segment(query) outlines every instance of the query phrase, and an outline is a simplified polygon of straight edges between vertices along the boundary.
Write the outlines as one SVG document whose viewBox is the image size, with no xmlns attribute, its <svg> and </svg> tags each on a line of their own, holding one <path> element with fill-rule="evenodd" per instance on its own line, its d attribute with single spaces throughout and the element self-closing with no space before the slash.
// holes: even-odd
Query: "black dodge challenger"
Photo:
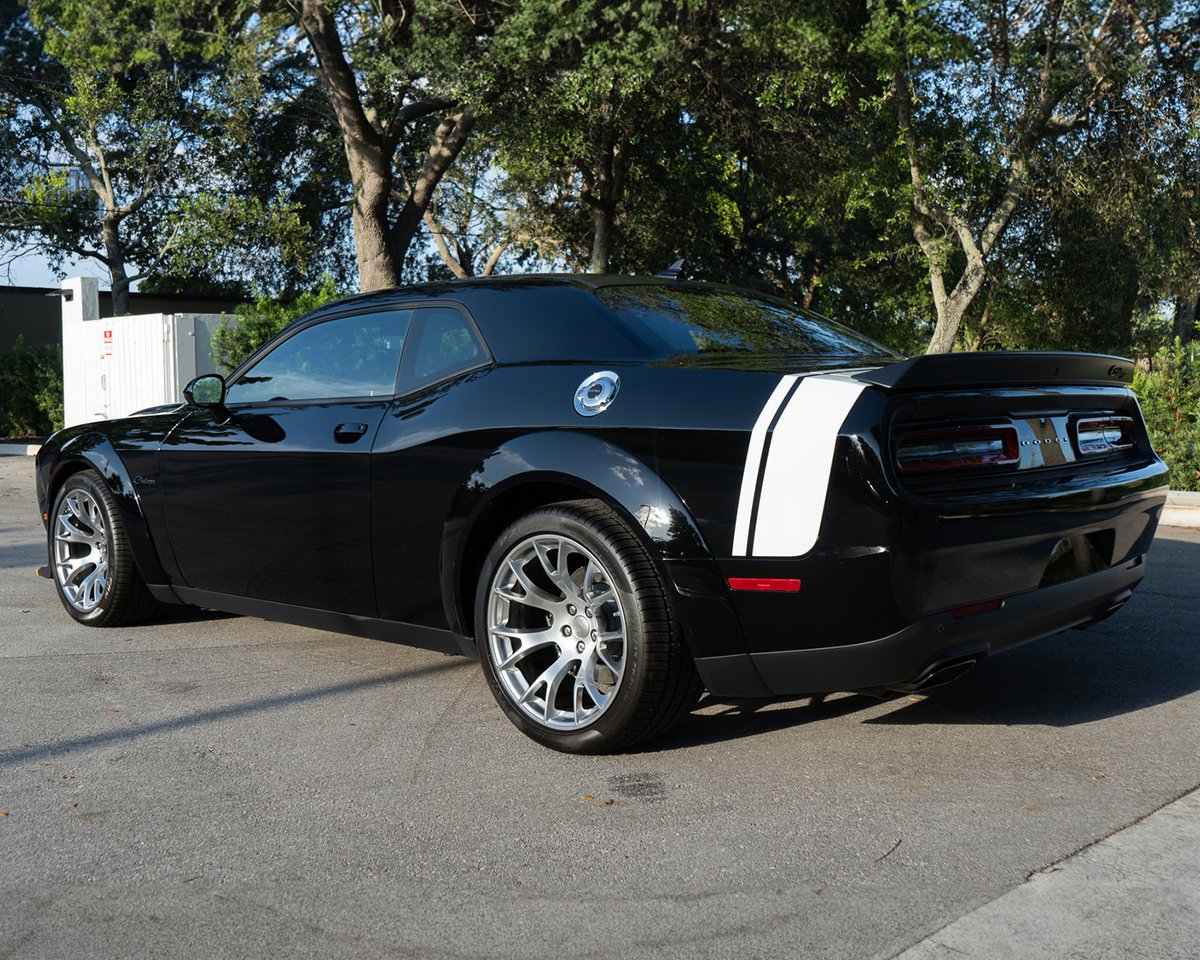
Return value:
<svg viewBox="0 0 1200 960">
<path fill-rule="evenodd" d="M 615 751 L 659 733 L 691 709 L 705 687 L 716 697 L 769 698 L 850 690 L 911 692 L 952 679 L 992 652 L 1112 615 L 1139 583 L 1165 497 L 1165 468 L 1153 451 L 1133 392 L 1131 363 L 1108 356 L 1037 353 L 956 354 L 905 359 L 855 332 L 776 300 L 727 287 L 659 278 L 531 276 L 415 286 L 359 296 L 328 305 L 292 324 L 229 376 L 194 379 L 182 404 L 60 431 L 37 457 L 37 490 L 48 539 L 50 576 L 68 613 L 82 623 L 110 627 L 146 618 L 163 603 L 183 603 L 478 656 L 500 707 L 522 731 L 551 748 L 581 752 Z"/>
</svg>

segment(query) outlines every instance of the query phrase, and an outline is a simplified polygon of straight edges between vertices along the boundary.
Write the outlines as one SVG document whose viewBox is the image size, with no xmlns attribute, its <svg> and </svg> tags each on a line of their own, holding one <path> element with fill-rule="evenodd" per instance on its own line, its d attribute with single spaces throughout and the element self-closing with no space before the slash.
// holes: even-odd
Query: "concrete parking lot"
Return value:
<svg viewBox="0 0 1200 960">
<path fill-rule="evenodd" d="M 168 622 L 128 629 L 93 630 L 74 625 L 33 568 L 45 558 L 28 457 L 1 457 L 0 479 L 0 958 L 530 958 L 891 958 L 1008 893 L 1044 890 L 1063 859 L 1147 817 L 1200 785 L 1199 531 L 1164 527 L 1155 545 L 1147 580 L 1124 612 L 1086 632 L 1073 631 L 996 657 L 949 688 L 884 703 L 853 695 L 750 709 L 705 703 L 676 732 L 639 753 L 576 759 L 537 747 L 504 721 L 475 666 L 462 659 L 251 619 L 184 611 Z M 1200 937 L 1199 871 L 1191 895 L 1167 901 L 1139 875 L 1128 877 L 1129 896 L 1165 904 L 1166 946 L 1133 927 L 1111 956 L 1166 957 Z M 1025 945 L 989 921 L 919 945 L 914 956 L 1035 956 L 1040 935 L 1028 924 Z M 1080 923 L 1080 950 L 1049 955 L 1098 957 L 1084 943 L 1105 918 Z M 1122 870 L 1119 843 L 1110 869 L 1105 846 L 1089 862 L 1099 872 Z"/>
</svg>

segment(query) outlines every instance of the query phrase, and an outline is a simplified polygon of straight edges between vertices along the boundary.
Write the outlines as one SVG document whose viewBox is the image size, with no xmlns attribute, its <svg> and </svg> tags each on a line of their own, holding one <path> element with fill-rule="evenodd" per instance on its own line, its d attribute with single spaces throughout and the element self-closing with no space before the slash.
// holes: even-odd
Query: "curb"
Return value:
<svg viewBox="0 0 1200 960">
<path fill-rule="evenodd" d="M 40 444 L 20 444 L 4 443 L 0 445 L 0 456 L 34 456 L 40 448 Z"/>
<path fill-rule="evenodd" d="M 1025 882 L 963 915 L 901 952 L 887 954 L 894 960 L 940 960 L 951 955 L 969 960 L 1054 960 L 1066 956 L 1116 960 L 1190 956 L 1194 953 L 1197 910 L 1197 858 L 1200 842 L 1200 791 L 1192 791 L 1078 852 L 1032 874 Z"/>
<path fill-rule="evenodd" d="M 1185 491 L 1170 491 L 1161 518 L 1160 523 L 1167 526 L 1200 528 L 1200 493 Z"/>
</svg>

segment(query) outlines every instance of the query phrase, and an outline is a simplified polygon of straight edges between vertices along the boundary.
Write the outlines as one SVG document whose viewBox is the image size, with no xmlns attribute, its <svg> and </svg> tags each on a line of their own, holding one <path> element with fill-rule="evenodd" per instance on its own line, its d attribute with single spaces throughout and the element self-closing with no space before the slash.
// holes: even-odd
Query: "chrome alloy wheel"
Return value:
<svg viewBox="0 0 1200 960">
<path fill-rule="evenodd" d="M 626 639 L 622 608 L 607 570 L 589 550 L 573 539 L 555 534 L 539 534 L 519 542 L 499 564 L 490 586 L 488 604 L 488 653 L 501 684 L 513 704 L 535 723 L 559 731 L 576 731 L 596 721 L 613 702 L 624 674 Z"/>
<path fill-rule="evenodd" d="M 109 567 L 109 541 L 102 507 L 85 489 L 74 489 L 61 499 L 54 525 L 54 555 L 56 576 L 65 598 L 74 609 L 82 613 L 90 612 L 100 603 L 106 590 Z"/>
</svg>

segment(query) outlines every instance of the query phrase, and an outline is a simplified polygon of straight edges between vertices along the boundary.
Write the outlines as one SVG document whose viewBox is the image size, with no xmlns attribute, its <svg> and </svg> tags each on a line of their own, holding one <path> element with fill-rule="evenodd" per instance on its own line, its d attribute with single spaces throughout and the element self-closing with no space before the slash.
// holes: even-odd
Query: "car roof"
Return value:
<svg viewBox="0 0 1200 960">
<path fill-rule="evenodd" d="M 294 322 L 305 323 L 348 312 L 396 308 L 440 301 L 462 305 L 472 314 L 495 359 L 501 363 L 564 361 L 644 362 L 659 359 L 659 350 L 649 344 L 639 324 L 615 313 L 595 293 L 601 288 L 623 286 L 660 286 L 674 289 L 725 290 L 797 309 L 795 305 L 761 292 L 717 283 L 652 276 L 606 274 L 537 273 L 466 278 L 382 289 L 331 302 Z M 880 346 L 881 355 L 892 352 Z"/>
<path fill-rule="evenodd" d="M 466 290 L 509 289 L 524 287 L 574 287 L 583 290 L 594 290 L 605 286 L 654 284 L 714 287 L 723 285 L 698 281 L 678 280 L 660 277 L 611 274 L 548 273 L 540 273 L 492 275 L 396 286 L 350 296 L 320 307 L 313 314 L 360 304 L 423 297 L 437 298 L 459 294 Z"/>
</svg>

